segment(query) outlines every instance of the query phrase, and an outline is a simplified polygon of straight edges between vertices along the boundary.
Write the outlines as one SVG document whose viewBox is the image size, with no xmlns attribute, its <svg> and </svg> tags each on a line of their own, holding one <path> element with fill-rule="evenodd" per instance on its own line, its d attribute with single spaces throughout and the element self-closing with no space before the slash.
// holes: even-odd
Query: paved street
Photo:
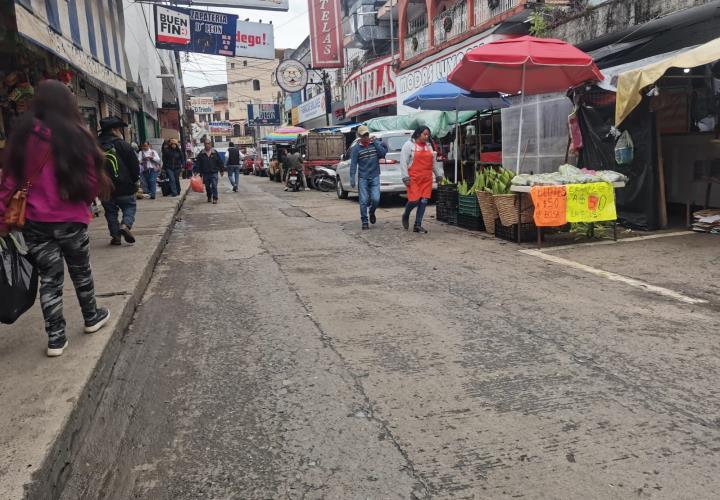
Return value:
<svg viewBox="0 0 720 500">
<path fill-rule="evenodd" d="M 400 225 L 401 200 L 382 207 L 373 230 L 360 232 L 356 200 L 337 200 L 333 193 L 288 193 L 266 179 L 242 176 L 240 193 L 232 193 L 223 178 L 219 205 L 206 204 L 204 196 L 190 192 L 129 331 L 95 416 L 86 423 L 84 444 L 71 462 L 63 499 L 225 499 L 634 498 L 713 499 L 718 491 L 720 319 L 717 237 L 691 234 L 641 242 L 560 250 L 554 255 L 676 292 L 677 298 L 542 259 L 511 244 L 428 221 L 429 235 L 406 233 Z M 645 257 L 658 248 L 665 248 L 652 269 Z M 693 248 L 689 257 L 667 253 Z M 682 266 L 693 279 L 681 279 Z"/>
</svg>

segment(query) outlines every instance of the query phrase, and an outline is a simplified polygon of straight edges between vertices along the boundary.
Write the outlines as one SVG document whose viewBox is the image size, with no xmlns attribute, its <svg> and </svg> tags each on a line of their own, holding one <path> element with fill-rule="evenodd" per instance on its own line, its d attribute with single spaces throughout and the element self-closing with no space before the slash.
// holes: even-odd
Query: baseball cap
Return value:
<svg viewBox="0 0 720 500">
<path fill-rule="evenodd" d="M 357 130 L 357 134 L 358 136 L 362 136 L 369 133 L 370 132 L 368 127 L 364 125 L 360 125 Z"/>
</svg>

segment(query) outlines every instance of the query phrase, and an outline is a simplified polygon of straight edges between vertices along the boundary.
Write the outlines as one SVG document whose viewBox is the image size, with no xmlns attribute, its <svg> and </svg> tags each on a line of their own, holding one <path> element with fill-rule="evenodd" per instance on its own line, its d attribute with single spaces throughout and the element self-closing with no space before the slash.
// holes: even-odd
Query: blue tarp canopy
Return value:
<svg viewBox="0 0 720 500">
<path fill-rule="evenodd" d="M 422 88 L 404 100 L 403 104 L 417 109 L 443 111 L 481 111 L 509 107 L 510 103 L 498 93 L 475 93 L 464 90 L 443 78 Z"/>
</svg>

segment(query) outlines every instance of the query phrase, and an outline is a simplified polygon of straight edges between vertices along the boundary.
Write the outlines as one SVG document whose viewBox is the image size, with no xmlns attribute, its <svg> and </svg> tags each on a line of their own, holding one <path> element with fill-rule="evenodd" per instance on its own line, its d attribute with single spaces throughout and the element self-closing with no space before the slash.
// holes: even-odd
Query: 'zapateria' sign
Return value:
<svg viewBox="0 0 720 500">
<path fill-rule="evenodd" d="M 226 56 L 235 56 L 236 49 L 235 44 L 237 21 L 236 15 L 166 6 L 155 5 L 155 42 L 157 48 Z"/>
<path fill-rule="evenodd" d="M 396 96 L 395 79 L 396 75 L 391 66 L 392 58 L 387 57 L 380 60 L 373 62 L 348 76 L 345 82 L 345 113 L 348 118 L 379 107 L 395 104 Z"/>
</svg>

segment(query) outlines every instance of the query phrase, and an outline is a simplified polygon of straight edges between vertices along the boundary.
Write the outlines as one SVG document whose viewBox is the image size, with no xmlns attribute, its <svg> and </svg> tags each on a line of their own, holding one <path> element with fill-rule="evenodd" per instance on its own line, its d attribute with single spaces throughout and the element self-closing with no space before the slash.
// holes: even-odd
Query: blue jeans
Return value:
<svg viewBox="0 0 720 500">
<path fill-rule="evenodd" d="M 218 200 L 218 184 L 219 176 L 218 172 L 213 174 L 203 174 L 203 178 L 206 190 L 208 201 L 213 200 Z"/>
<path fill-rule="evenodd" d="M 370 213 L 374 213 L 380 202 L 380 179 L 379 175 L 374 177 L 364 178 L 358 178 L 359 198 L 361 223 L 365 224 L 368 223 L 368 208 Z"/>
<path fill-rule="evenodd" d="M 180 170 L 174 170 L 168 167 L 165 171 L 169 183 L 170 191 L 172 196 L 178 196 L 180 192 L 180 184 L 179 182 Z"/>
<path fill-rule="evenodd" d="M 130 228 L 133 226 L 136 212 L 136 199 L 134 195 L 116 197 L 102 203 L 104 210 L 108 226 L 111 236 L 115 237 L 120 235 L 120 224 L 118 221 L 118 213 L 122 210 L 122 219 L 121 223 Z"/>
<path fill-rule="evenodd" d="M 156 182 L 158 174 L 154 169 L 150 168 L 150 169 L 143 171 L 142 174 L 146 184 L 147 188 L 146 193 L 150 195 L 154 199 L 156 195 Z"/>
<path fill-rule="evenodd" d="M 429 200 L 425 198 L 420 198 L 420 200 L 412 202 L 408 201 L 405 207 L 403 215 L 403 219 L 409 219 L 410 214 L 413 209 L 417 207 L 415 226 L 421 227 L 425 211 Z"/>
<path fill-rule="evenodd" d="M 232 186 L 235 187 L 239 186 L 240 170 L 240 165 L 229 165 L 227 168 L 228 178 Z"/>
</svg>

